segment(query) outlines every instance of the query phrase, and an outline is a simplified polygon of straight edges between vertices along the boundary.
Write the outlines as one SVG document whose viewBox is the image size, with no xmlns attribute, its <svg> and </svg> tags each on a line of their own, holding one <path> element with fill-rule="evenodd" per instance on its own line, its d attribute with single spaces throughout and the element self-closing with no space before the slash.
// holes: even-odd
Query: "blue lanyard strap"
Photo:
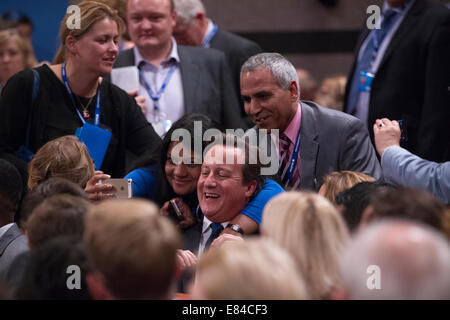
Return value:
<svg viewBox="0 0 450 320">
<path fill-rule="evenodd" d="M 293 175 L 296 165 L 300 148 L 300 128 L 299 130 L 296 139 L 293 152 L 291 156 L 290 161 L 288 172 L 287 180 L 286 185 L 288 185 Z"/>
<path fill-rule="evenodd" d="M 381 43 L 389 31 L 389 30 L 395 22 L 395 20 L 403 13 L 395 11 L 391 9 L 389 14 L 387 16 L 387 12 L 383 13 L 384 17 L 382 22 L 381 23 L 381 28 L 379 29 L 374 29 L 372 33 L 371 34 L 371 39 L 373 46 L 373 51 L 371 59 L 371 65 L 373 64 L 376 59 Z"/>
<path fill-rule="evenodd" d="M 154 93 L 150 86 L 145 79 L 144 74 L 144 73 L 139 67 L 139 72 L 140 78 L 142 81 L 146 89 L 148 94 L 150 97 L 154 102 L 154 110 L 158 110 L 159 108 L 158 103 L 168 84 L 173 74 L 177 67 L 176 63 L 175 65 L 172 65 L 168 72 L 160 89 L 158 90 L 156 94 L 154 94 Z"/>
<path fill-rule="evenodd" d="M 201 44 L 202 47 L 205 48 L 209 48 L 210 46 L 210 42 L 212 38 L 213 38 L 217 31 L 218 27 L 217 25 L 213 24 L 213 28 L 210 33 L 206 35 L 206 36 L 203 40 Z"/>
<path fill-rule="evenodd" d="M 63 63 L 61 69 L 61 74 L 63 82 L 66 88 L 77 113 L 79 117 L 83 124 L 85 124 L 85 121 L 76 106 L 76 103 L 72 92 L 69 85 L 67 76 L 66 71 L 66 63 Z M 100 99 L 101 94 L 100 85 L 98 87 L 95 112 L 94 124 L 97 126 L 99 125 L 101 106 L 101 97 Z"/>
</svg>

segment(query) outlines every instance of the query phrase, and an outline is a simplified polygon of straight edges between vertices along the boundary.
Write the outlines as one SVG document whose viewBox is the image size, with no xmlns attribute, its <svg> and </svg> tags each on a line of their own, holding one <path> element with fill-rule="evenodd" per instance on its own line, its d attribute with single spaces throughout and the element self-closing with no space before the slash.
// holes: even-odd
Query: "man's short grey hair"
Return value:
<svg viewBox="0 0 450 320">
<path fill-rule="evenodd" d="M 176 12 L 177 12 L 177 16 L 181 18 L 182 22 L 186 23 L 190 23 L 196 16 L 199 13 L 207 14 L 206 13 L 203 3 L 199 0 L 173 0 Z"/>
<path fill-rule="evenodd" d="M 241 69 L 241 77 L 244 72 L 252 72 L 260 68 L 266 69 L 270 70 L 273 76 L 277 82 L 280 87 L 285 90 L 289 88 L 291 81 L 293 80 L 297 83 L 299 100 L 300 98 L 300 88 L 298 78 L 295 67 L 293 66 L 291 62 L 278 53 L 260 53 L 249 58 L 243 65 Z"/>
<path fill-rule="evenodd" d="M 354 238 L 344 253 L 341 260 L 341 274 L 344 288 L 351 299 L 384 299 L 388 300 L 397 299 L 407 300 L 450 299 L 450 246 L 446 238 L 435 230 L 423 225 L 404 220 L 386 220 L 371 224 Z M 370 288 L 369 282 L 375 274 L 372 270 L 375 265 L 379 272 L 380 288 Z"/>
</svg>

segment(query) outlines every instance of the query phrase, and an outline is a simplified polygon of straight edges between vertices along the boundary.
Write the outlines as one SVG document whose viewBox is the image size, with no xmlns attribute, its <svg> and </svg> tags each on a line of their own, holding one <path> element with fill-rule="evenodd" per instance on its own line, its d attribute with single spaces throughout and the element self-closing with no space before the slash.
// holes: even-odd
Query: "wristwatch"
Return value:
<svg viewBox="0 0 450 320">
<path fill-rule="evenodd" d="M 237 224 L 229 224 L 225 227 L 227 228 L 231 228 L 230 229 L 241 234 L 242 235 L 244 235 L 244 232 L 241 227 Z"/>
</svg>

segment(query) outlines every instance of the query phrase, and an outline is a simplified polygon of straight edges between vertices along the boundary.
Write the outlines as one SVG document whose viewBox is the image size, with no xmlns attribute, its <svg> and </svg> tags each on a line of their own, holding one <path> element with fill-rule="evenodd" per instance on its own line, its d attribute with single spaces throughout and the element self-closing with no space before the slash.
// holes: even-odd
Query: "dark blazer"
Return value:
<svg viewBox="0 0 450 320">
<path fill-rule="evenodd" d="M 449 122 L 450 112 L 450 10 L 441 5 L 432 4 L 425 0 L 416 0 L 406 15 L 393 37 L 384 55 L 372 84 L 367 127 L 373 140 L 373 132 L 372 127 L 376 119 L 386 117 L 392 120 L 404 120 L 406 125 L 408 140 L 402 146 L 421 157 L 429 160 L 441 162 L 450 160 L 450 127 Z M 356 54 L 357 58 L 362 43 L 369 33 L 368 29 L 364 28 L 360 36 Z M 347 102 L 351 81 L 347 81 L 344 111 L 348 110 Z M 351 69 L 348 79 L 352 79 L 356 64 L 356 58 Z"/>
<path fill-rule="evenodd" d="M 323 182 L 323 176 L 333 171 L 350 170 L 365 173 L 377 179 L 382 178 L 381 168 L 374 149 L 369 137 L 368 132 L 363 123 L 358 119 L 354 117 L 338 111 L 322 107 L 313 102 L 307 101 L 301 101 L 300 150 L 300 189 L 318 190 Z"/>
<path fill-rule="evenodd" d="M 201 238 L 203 225 L 203 217 L 198 220 L 196 224 L 186 229 L 181 230 L 182 240 L 182 250 L 189 250 L 197 256 Z M 195 272 L 194 268 L 191 270 L 185 270 L 182 274 L 179 279 L 177 288 L 178 292 L 187 292 L 189 284 L 193 279 Z"/>
<path fill-rule="evenodd" d="M 194 113 L 192 112 L 204 114 L 228 128 L 245 128 L 246 126 L 240 112 L 239 102 L 233 86 L 229 69 L 223 53 L 216 50 L 185 46 L 177 46 L 180 60 L 180 67 L 184 97 L 185 114 Z M 133 49 L 129 49 L 120 53 L 114 67 L 116 68 L 135 65 L 135 59 Z"/>
<path fill-rule="evenodd" d="M 237 35 L 218 28 L 216 33 L 210 43 L 210 47 L 222 51 L 225 55 L 228 61 L 234 83 L 237 96 L 241 103 L 241 112 L 243 117 L 246 117 L 240 93 L 240 75 L 241 67 L 248 58 L 263 51 L 260 46 L 254 42 Z"/>
<path fill-rule="evenodd" d="M 5 282 L 7 275 L 12 263 L 17 256 L 24 252 L 29 251 L 26 236 L 22 234 L 19 228 L 15 223 L 0 238 L 0 278 Z"/>
</svg>

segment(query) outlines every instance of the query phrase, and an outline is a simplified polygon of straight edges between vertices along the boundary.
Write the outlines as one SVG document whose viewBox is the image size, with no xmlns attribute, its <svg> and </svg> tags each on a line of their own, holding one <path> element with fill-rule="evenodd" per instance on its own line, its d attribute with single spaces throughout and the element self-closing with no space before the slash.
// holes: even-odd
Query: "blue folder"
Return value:
<svg viewBox="0 0 450 320">
<path fill-rule="evenodd" d="M 85 121 L 84 125 L 76 130 L 75 134 L 81 142 L 83 142 L 86 146 L 90 156 L 94 161 L 95 169 L 100 170 L 107 150 L 111 139 L 112 133 L 109 131 L 96 126 L 89 123 Z"/>
</svg>

